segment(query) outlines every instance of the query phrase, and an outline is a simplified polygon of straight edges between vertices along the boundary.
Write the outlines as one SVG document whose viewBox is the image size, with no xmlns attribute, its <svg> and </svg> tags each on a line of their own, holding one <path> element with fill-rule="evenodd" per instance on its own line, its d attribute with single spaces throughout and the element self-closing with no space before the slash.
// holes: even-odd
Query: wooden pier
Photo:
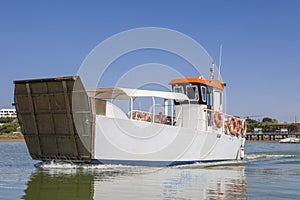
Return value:
<svg viewBox="0 0 300 200">
<path fill-rule="evenodd" d="M 266 140 L 273 141 L 280 140 L 285 138 L 292 137 L 300 138 L 300 133 L 280 133 L 273 132 L 269 133 L 247 133 L 246 136 L 246 140 L 253 141 L 261 141 Z"/>
</svg>

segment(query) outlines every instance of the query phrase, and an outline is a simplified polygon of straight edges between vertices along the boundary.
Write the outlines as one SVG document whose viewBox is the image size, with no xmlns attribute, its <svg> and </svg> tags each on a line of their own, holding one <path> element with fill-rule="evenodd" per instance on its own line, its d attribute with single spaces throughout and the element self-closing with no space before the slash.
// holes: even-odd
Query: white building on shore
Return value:
<svg viewBox="0 0 300 200">
<path fill-rule="evenodd" d="M 0 109 L 0 118 L 10 117 L 15 118 L 16 116 L 16 109 Z"/>
</svg>

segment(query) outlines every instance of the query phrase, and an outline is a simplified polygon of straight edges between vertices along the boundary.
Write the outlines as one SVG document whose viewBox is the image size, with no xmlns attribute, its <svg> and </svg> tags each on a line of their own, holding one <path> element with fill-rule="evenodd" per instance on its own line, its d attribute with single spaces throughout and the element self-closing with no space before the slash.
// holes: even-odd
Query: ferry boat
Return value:
<svg viewBox="0 0 300 200">
<path fill-rule="evenodd" d="M 61 161 L 79 163 L 112 164 L 151 166 L 169 166 L 195 163 L 200 162 L 214 162 L 243 159 L 246 128 L 245 120 L 223 113 L 224 101 L 223 93 L 226 85 L 220 80 L 206 80 L 202 77 L 196 78 L 183 78 L 171 80 L 169 84 L 172 88 L 172 92 L 121 88 L 102 88 L 86 89 L 79 76 L 70 76 L 44 79 L 22 80 L 15 80 L 14 102 L 17 112 L 17 116 L 30 154 L 33 159 L 45 161 Z M 149 98 L 152 103 L 149 110 L 134 109 L 134 103 L 139 99 Z M 114 101 L 127 101 L 130 106 L 128 111 L 123 111 Z M 160 106 L 157 102 L 163 102 Z"/>
</svg>

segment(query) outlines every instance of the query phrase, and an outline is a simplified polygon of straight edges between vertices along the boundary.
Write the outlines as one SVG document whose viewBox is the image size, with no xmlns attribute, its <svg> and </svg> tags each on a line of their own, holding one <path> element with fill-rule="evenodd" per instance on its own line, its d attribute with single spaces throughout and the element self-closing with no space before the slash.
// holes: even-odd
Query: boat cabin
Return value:
<svg viewBox="0 0 300 200">
<path fill-rule="evenodd" d="M 172 80 L 169 84 L 172 85 L 172 91 L 176 93 L 181 93 L 185 94 L 189 97 L 189 101 L 177 102 L 175 100 L 175 105 L 184 104 L 193 104 L 206 105 L 208 110 L 209 109 L 216 111 L 222 112 L 222 107 L 223 101 L 222 94 L 225 86 L 226 85 L 220 81 L 222 80 L 206 80 L 199 78 L 185 78 L 181 79 L 176 79 Z"/>
<path fill-rule="evenodd" d="M 226 85 L 220 80 L 205 80 L 201 78 L 184 78 L 180 79 L 174 79 L 169 83 L 172 87 L 172 91 L 176 93 L 180 93 L 188 95 L 189 101 L 174 101 L 176 113 L 180 113 L 179 121 L 184 125 L 181 126 L 192 128 L 194 127 L 199 130 L 203 130 L 208 131 L 213 124 L 212 121 L 213 114 L 217 112 L 222 113 L 223 111 L 223 91 Z"/>
</svg>

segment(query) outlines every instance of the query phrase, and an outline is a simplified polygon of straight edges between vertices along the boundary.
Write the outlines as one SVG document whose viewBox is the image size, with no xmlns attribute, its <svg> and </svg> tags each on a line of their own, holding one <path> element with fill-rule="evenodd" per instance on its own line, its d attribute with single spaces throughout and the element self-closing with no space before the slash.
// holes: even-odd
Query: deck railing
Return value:
<svg viewBox="0 0 300 200">
<path fill-rule="evenodd" d="M 164 124 L 168 125 L 175 126 L 175 124 L 179 122 L 180 124 L 177 126 L 181 126 L 182 124 L 182 117 L 181 112 L 182 114 L 182 107 L 179 112 L 174 115 L 174 111 L 170 111 L 172 112 L 172 115 L 166 115 L 161 112 L 157 113 L 147 111 L 139 110 L 133 110 L 128 112 L 128 118 L 130 118 L 133 120 L 148 122 Z M 160 105 L 156 105 L 156 107 L 162 106 Z"/>
<path fill-rule="evenodd" d="M 233 131 L 230 132 L 230 130 L 238 129 L 236 130 L 237 134 L 241 134 L 243 127 L 240 126 L 245 123 L 245 120 L 243 119 L 238 118 L 228 114 L 210 109 L 204 108 L 199 111 L 198 116 L 199 116 L 197 126 L 197 130 L 207 131 L 211 131 L 234 135 Z M 235 124 L 230 122 L 230 127 L 228 127 L 228 120 L 232 120 L 233 119 L 237 120 L 241 122 L 241 124 Z M 204 118 L 200 118 L 202 116 L 200 112 L 205 112 L 206 114 Z M 237 125 L 241 127 L 234 127 L 234 126 L 238 126 Z M 203 124 L 205 124 L 204 126 L 203 128 Z M 217 117 L 218 119 L 215 118 Z"/>
</svg>

